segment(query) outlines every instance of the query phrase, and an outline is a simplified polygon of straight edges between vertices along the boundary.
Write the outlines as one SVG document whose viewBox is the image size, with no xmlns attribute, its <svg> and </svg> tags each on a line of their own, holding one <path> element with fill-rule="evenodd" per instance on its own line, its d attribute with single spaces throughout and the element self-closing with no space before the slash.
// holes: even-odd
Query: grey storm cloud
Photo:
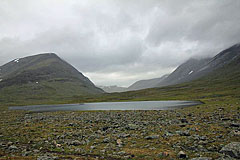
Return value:
<svg viewBox="0 0 240 160">
<path fill-rule="evenodd" d="M 15 58 L 46 52 L 54 52 L 67 61 L 72 64 L 86 75 L 94 82 L 99 85 L 118 85 L 127 86 L 138 80 L 158 77 L 170 72 L 179 65 L 191 57 L 200 57 L 213 56 L 223 49 L 236 43 L 240 42 L 240 1 L 236 0 L 201 0 L 160 0 L 104 0 L 100 1 L 94 0 L 43 0 L 39 1 L 25 0 L 0 0 L 0 65 L 1 65 Z"/>
</svg>

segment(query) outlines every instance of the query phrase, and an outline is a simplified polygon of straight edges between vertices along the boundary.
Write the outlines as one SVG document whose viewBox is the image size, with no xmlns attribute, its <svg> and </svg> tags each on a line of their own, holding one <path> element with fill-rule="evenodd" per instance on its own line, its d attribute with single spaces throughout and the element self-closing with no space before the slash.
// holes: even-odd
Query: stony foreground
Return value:
<svg viewBox="0 0 240 160">
<path fill-rule="evenodd" d="M 196 107 L 191 107 L 179 110 L 169 111 L 139 111 L 73 112 L 56 112 L 32 113 L 17 111 L 11 111 L 5 110 L 1 111 L 0 148 L 0 159 L 36 159 L 40 160 L 55 159 L 192 159 L 197 160 L 220 159 L 240 159 L 240 111 L 238 105 L 228 105 L 208 107 L 203 105 Z"/>
</svg>

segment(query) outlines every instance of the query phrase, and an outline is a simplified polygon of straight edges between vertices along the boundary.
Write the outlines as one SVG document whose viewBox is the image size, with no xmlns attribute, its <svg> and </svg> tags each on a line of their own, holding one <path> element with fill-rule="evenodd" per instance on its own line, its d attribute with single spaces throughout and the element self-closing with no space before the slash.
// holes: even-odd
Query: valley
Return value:
<svg viewBox="0 0 240 160">
<path fill-rule="evenodd" d="M 227 57 L 228 63 L 225 63 L 219 67 L 212 61 L 207 63 L 212 69 L 208 72 L 204 72 L 204 76 L 195 77 L 189 81 L 184 79 L 181 83 L 172 85 L 118 93 L 105 93 L 89 82 L 85 91 L 90 88 L 97 92 L 95 93 L 88 91 L 83 94 L 81 87 L 79 92 L 74 91 L 79 80 L 58 81 L 54 78 L 62 78 L 57 76 L 53 78 L 51 76 L 55 71 L 47 74 L 47 78 L 43 75 L 44 78 L 34 83 L 37 79 L 27 78 L 27 83 L 25 73 L 29 73 L 28 69 L 24 72 L 19 72 L 10 76 L 7 72 L 3 72 L 2 88 L 0 90 L 0 126 L 0 153 L 1 159 L 36 159 L 40 160 L 51 159 L 156 159 L 190 159 L 195 160 L 201 158 L 205 160 L 212 159 L 239 159 L 240 123 L 240 64 L 239 47 L 232 50 L 234 56 L 229 56 L 229 50 L 218 55 L 213 59 L 221 65 L 224 61 L 222 57 Z M 71 111 L 45 112 L 35 113 L 27 111 L 16 111 L 7 109 L 10 106 L 19 106 L 43 104 L 63 104 L 101 102 L 146 101 L 157 101 L 160 100 L 194 100 L 205 103 L 198 106 L 192 106 L 181 109 L 161 111 L 152 110 L 146 111 Z M 17 80 L 11 76 L 20 76 L 24 74 L 22 82 Z M 193 69 L 186 70 L 180 70 L 188 74 Z M 198 74 L 203 75 L 202 69 Z M 199 67 L 193 71 L 199 70 Z M 220 64 L 219 60 L 223 60 Z"/>
</svg>

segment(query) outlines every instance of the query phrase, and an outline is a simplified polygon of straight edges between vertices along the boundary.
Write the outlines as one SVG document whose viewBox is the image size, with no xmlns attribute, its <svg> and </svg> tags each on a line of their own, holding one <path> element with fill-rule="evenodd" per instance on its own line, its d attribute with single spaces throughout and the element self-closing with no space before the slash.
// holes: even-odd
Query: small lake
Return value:
<svg viewBox="0 0 240 160">
<path fill-rule="evenodd" d="M 72 104 L 52 105 L 39 105 L 25 106 L 21 106 L 9 107 L 10 110 L 23 110 L 35 112 L 41 112 L 62 111 L 90 111 L 111 110 L 167 110 L 178 109 L 191 106 L 202 104 L 201 102 L 195 101 L 135 101 L 131 102 L 108 102 L 92 103 Z"/>
</svg>

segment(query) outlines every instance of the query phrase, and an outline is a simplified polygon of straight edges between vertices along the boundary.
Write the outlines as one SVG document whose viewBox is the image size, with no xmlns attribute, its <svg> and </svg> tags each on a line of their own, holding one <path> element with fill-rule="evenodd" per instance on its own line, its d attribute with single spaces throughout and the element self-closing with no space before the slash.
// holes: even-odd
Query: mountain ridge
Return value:
<svg viewBox="0 0 240 160">
<path fill-rule="evenodd" d="M 157 87 L 172 85 L 179 84 L 186 82 L 189 82 L 196 79 L 206 76 L 215 70 L 216 70 L 222 67 L 227 64 L 231 63 L 235 58 L 240 57 L 240 44 L 236 44 L 220 52 L 215 56 L 211 58 L 207 58 L 198 60 L 194 59 L 191 59 L 182 64 L 163 81 L 158 84 Z M 184 72 L 184 74 L 181 73 Z"/>
<path fill-rule="evenodd" d="M 150 88 L 161 87 L 179 84 L 192 81 L 200 78 L 206 76 L 215 70 L 216 70 L 222 67 L 227 64 L 231 63 L 234 59 L 240 56 L 240 43 L 236 43 L 238 44 L 233 45 L 228 48 L 223 50 L 213 57 L 199 58 L 191 58 L 186 61 L 180 65 L 171 73 L 166 76 L 164 75 L 163 77 L 145 80 L 140 80 L 134 83 L 130 86 L 128 87 L 126 91 L 131 91 L 145 89 Z"/>
<path fill-rule="evenodd" d="M 18 92 L 31 93 L 29 90 L 33 90 L 35 95 L 50 95 L 54 94 L 59 95 L 59 97 L 79 95 L 99 94 L 104 93 L 104 91 L 96 87 L 91 81 L 75 68 L 67 62 L 59 57 L 54 53 L 43 53 L 35 55 L 21 58 L 15 59 L 1 66 L 0 67 L 0 90 L 4 91 L 8 90 L 9 95 L 14 94 L 14 88 L 18 89 Z M 23 85 L 26 89 L 22 88 Z"/>
</svg>

